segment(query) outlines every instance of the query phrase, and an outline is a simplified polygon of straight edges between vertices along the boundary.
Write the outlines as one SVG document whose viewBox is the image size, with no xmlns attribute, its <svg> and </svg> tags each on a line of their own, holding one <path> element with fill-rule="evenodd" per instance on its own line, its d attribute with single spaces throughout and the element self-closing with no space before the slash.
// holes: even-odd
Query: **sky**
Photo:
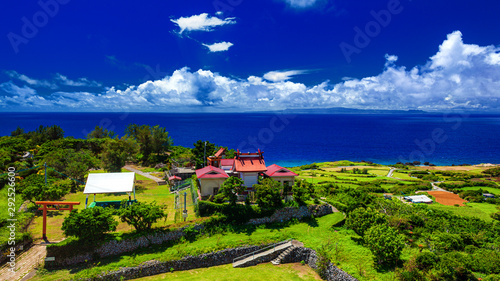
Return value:
<svg viewBox="0 0 500 281">
<path fill-rule="evenodd" d="M 462 110 L 500 113 L 500 1 L 483 1 L 374 0 L 368 1 L 330 0 L 234 0 L 132 1 L 18 0 L 1 2 L 0 10 L 0 111 L 21 111 L 182 112 L 229 112 L 332 108 L 338 107 L 362 109 L 444 111 Z"/>
</svg>

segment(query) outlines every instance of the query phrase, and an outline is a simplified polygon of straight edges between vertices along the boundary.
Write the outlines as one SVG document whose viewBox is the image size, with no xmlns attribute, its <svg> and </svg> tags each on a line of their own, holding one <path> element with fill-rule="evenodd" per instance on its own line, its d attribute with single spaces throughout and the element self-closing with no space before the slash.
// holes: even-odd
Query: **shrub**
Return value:
<svg viewBox="0 0 500 281">
<path fill-rule="evenodd" d="M 105 209 L 101 207 L 96 207 L 92 208 L 84 209 L 80 212 L 77 210 L 73 210 L 68 217 L 66 217 L 61 228 L 66 236 L 74 236 L 83 241 L 96 241 L 103 238 L 104 234 L 109 231 L 115 231 L 118 224 L 114 219 L 112 215 L 112 211 L 109 209 Z"/>
<path fill-rule="evenodd" d="M 395 229 L 383 224 L 371 226 L 365 233 L 364 240 L 368 247 L 374 255 L 375 262 L 380 265 L 381 264 L 392 264 L 399 260 L 402 250 L 404 246 L 404 236 L 398 233 Z"/>
<path fill-rule="evenodd" d="M 283 203 L 281 199 L 281 195 L 280 193 L 281 187 L 280 183 L 270 178 L 266 178 L 259 184 L 254 185 L 256 195 L 257 199 L 256 201 L 260 208 L 265 209 L 273 209 L 280 208 Z"/>
<path fill-rule="evenodd" d="M 420 270 L 424 270 L 429 269 L 433 267 L 439 262 L 439 258 L 435 253 L 428 251 L 424 251 L 422 252 L 417 254 L 415 259 L 416 265 Z"/>
<path fill-rule="evenodd" d="M 349 214 L 348 219 L 347 217 L 346 224 L 347 228 L 353 229 L 358 235 L 363 236 L 365 233 L 371 226 L 386 223 L 386 216 L 380 213 L 376 210 L 370 208 L 364 209 L 366 208 L 358 208 Z"/>
<path fill-rule="evenodd" d="M 157 222 L 158 220 L 167 218 L 167 214 L 164 212 L 165 206 L 159 206 L 154 202 L 150 203 L 137 203 L 126 207 L 119 210 L 119 214 L 121 221 L 133 226 L 138 231 L 142 231 L 151 229 L 153 224 Z M 122 203 L 126 205 L 126 201 Z"/>
</svg>

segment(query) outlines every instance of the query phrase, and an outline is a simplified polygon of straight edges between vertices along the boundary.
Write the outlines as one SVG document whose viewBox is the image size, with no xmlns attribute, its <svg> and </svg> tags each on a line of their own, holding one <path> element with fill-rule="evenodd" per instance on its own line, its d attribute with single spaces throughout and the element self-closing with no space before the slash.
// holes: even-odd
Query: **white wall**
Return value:
<svg viewBox="0 0 500 281">
<path fill-rule="evenodd" d="M 222 184 L 225 180 L 225 178 L 214 178 L 216 179 L 210 178 L 212 179 L 199 179 L 200 183 L 200 185 L 201 191 L 200 189 L 201 196 L 206 196 L 213 195 L 213 189 L 218 187 L 219 191 Z"/>
</svg>

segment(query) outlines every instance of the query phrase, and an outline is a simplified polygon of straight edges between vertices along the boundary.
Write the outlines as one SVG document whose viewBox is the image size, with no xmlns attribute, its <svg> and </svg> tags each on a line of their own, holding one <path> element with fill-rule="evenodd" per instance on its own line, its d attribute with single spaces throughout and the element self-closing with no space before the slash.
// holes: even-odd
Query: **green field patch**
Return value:
<svg viewBox="0 0 500 281">
<path fill-rule="evenodd" d="M 487 203 L 466 203 L 466 206 L 462 206 L 460 207 L 443 205 L 435 202 L 435 203 L 429 205 L 429 208 L 438 210 L 449 211 L 456 215 L 474 217 L 482 219 L 488 222 L 492 222 L 492 218 L 490 216 L 491 213 L 495 212 L 496 208 L 496 205 Z"/>
<path fill-rule="evenodd" d="M 482 189 L 483 191 L 487 191 L 487 193 L 489 193 L 500 196 L 500 189 L 491 187 L 475 186 L 471 187 L 466 187 L 459 189 L 462 190 L 477 190 Z"/>
</svg>

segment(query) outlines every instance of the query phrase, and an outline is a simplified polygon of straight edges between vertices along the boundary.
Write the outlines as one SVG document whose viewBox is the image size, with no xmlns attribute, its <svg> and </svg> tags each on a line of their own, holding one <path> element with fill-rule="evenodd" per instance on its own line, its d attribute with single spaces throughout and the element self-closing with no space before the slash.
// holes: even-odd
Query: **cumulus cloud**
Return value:
<svg viewBox="0 0 500 281">
<path fill-rule="evenodd" d="M 217 17 L 212 17 L 207 14 L 209 13 L 203 13 L 199 15 L 195 15 L 188 17 L 181 17 L 177 19 L 171 19 L 171 21 L 175 23 L 180 29 L 179 34 L 181 34 L 185 31 L 212 31 L 215 27 L 230 24 L 236 23 L 234 16 L 230 18 L 221 19 Z"/>
<path fill-rule="evenodd" d="M 384 69 L 380 74 L 360 79 L 348 77 L 341 82 L 334 84 L 328 81 L 313 86 L 287 81 L 293 76 L 304 72 L 296 70 L 267 72 L 263 77 L 251 76 L 245 79 L 238 79 L 224 76 L 209 70 L 192 71 L 187 67 L 174 71 L 171 75 L 122 90 L 111 88 L 99 93 L 79 92 L 59 92 L 42 96 L 26 82 L 26 86 L 18 86 L 12 81 L 0 84 L 0 108 L 17 109 L 29 109 L 43 104 L 44 108 L 61 109 L 75 108 L 100 111 L 119 110 L 150 111 L 191 111 L 200 109 L 226 112 L 230 110 L 240 111 L 273 110 L 312 108 L 342 107 L 364 109 L 382 109 L 403 110 L 416 109 L 434 111 L 461 109 L 484 111 L 500 111 L 500 48 L 493 46 L 482 46 L 463 43 L 461 32 L 455 31 L 446 38 L 435 55 L 431 56 L 426 64 L 409 69 L 397 65 L 397 55 L 387 55 Z"/>
<path fill-rule="evenodd" d="M 201 44 L 208 48 L 210 52 L 216 52 L 227 51 L 232 45 L 233 47 L 233 43 L 227 42 L 223 41 L 225 42 L 215 43 L 210 45 L 208 44 Z"/>
<path fill-rule="evenodd" d="M 308 8 L 314 5 L 315 5 L 318 0 L 284 0 L 287 4 L 293 8 L 299 9 Z"/>
<path fill-rule="evenodd" d="M 292 76 L 303 74 L 306 72 L 302 70 L 290 70 L 288 71 L 271 71 L 267 73 L 263 76 L 266 80 L 274 82 L 283 81 L 284 81 L 288 80 L 292 78 Z"/>
</svg>

